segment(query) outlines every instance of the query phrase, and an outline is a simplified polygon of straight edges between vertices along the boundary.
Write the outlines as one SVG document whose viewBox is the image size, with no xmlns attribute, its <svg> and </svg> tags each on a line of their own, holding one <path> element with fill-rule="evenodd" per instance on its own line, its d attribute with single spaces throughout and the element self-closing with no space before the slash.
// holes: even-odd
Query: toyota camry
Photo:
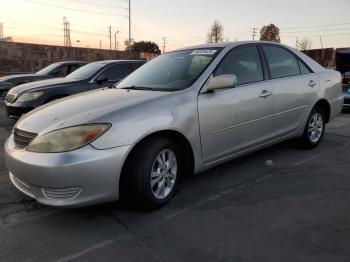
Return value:
<svg viewBox="0 0 350 262">
<path fill-rule="evenodd" d="M 323 137 L 326 124 L 341 111 L 343 103 L 341 76 L 338 72 L 326 69 L 299 51 L 284 45 L 266 42 L 236 42 L 205 45 L 186 48 L 161 55 L 138 69 L 113 88 L 88 92 L 56 101 L 32 111 L 18 121 L 5 145 L 5 155 L 11 181 L 19 190 L 44 204 L 55 206 L 79 206 L 117 200 L 121 198 L 133 199 L 140 206 L 153 209 L 166 204 L 173 195 L 181 176 L 202 172 L 237 157 L 288 139 L 296 138 L 302 147 L 310 149 L 319 145 Z"/>
</svg>

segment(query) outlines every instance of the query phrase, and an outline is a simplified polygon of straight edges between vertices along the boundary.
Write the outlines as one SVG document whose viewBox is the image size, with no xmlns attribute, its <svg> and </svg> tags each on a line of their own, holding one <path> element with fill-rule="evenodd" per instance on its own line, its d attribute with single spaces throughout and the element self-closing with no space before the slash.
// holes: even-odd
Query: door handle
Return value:
<svg viewBox="0 0 350 262">
<path fill-rule="evenodd" d="M 264 98 L 266 98 L 272 95 L 272 92 L 271 91 L 263 90 L 259 96 L 259 97 Z"/>
<path fill-rule="evenodd" d="M 317 85 L 317 82 L 313 80 L 311 80 L 308 82 L 308 86 L 313 87 Z"/>
</svg>

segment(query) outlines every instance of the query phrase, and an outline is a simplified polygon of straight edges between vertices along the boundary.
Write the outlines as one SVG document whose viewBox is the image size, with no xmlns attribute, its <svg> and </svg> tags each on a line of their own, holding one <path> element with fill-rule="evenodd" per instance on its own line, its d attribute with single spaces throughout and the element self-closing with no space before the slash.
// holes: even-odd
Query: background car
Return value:
<svg viewBox="0 0 350 262">
<path fill-rule="evenodd" d="M 344 105 L 346 106 L 350 106 L 350 50 L 346 50 L 342 51 L 337 51 L 336 56 L 336 70 L 340 72 L 342 74 L 343 80 L 343 85 Z"/>
<path fill-rule="evenodd" d="M 23 114 L 46 103 L 71 95 L 99 88 L 111 86 L 118 82 L 145 63 L 143 60 L 110 60 L 104 61 L 94 62 L 84 66 L 64 78 L 51 79 L 24 84 L 11 89 L 8 93 L 5 99 L 5 104 L 7 113 L 10 118 L 18 118 Z"/>
<path fill-rule="evenodd" d="M 206 45 L 187 48 L 164 54 L 152 60 L 127 77 L 114 88 L 106 88 L 63 99 L 39 108 L 19 120 L 5 146 L 5 156 L 12 183 L 21 191 L 44 204 L 58 206 L 78 206 L 116 200 L 120 197 L 130 198 L 140 206 L 152 209 L 166 204 L 174 194 L 179 178 L 184 175 L 201 172 L 237 157 L 291 138 L 298 138 L 302 147 L 313 149 L 322 141 L 326 124 L 342 110 L 343 101 L 340 72 L 325 69 L 310 58 L 296 50 L 283 45 L 266 42 L 249 41 Z"/>
<path fill-rule="evenodd" d="M 33 74 L 21 74 L 11 75 L 3 77 L 0 77 L 0 98 L 5 97 L 8 91 L 12 88 L 18 85 L 35 81 L 41 80 L 58 77 L 64 77 L 73 72 L 80 67 L 86 65 L 88 62 L 76 61 L 68 61 L 66 62 L 60 62 L 54 63 L 48 66 Z"/>
</svg>

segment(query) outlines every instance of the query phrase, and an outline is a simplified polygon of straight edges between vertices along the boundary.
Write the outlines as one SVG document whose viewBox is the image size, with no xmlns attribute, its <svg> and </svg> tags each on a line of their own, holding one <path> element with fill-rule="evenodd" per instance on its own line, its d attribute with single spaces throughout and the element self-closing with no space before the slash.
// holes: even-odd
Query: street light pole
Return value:
<svg viewBox="0 0 350 262">
<path fill-rule="evenodd" d="M 115 51 L 117 51 L 117 34 L 120 32 L 119 31 L 115 32 L 115 36 L 114 34 L 115 38 Z"/>
</svg>

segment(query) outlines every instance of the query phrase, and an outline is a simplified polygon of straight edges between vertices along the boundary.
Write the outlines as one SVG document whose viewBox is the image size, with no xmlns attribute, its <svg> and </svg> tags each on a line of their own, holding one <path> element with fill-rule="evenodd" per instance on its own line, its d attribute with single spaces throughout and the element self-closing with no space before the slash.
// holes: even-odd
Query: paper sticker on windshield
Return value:
<svg viewBox="0 0 350 262">
<path fill-rule="evenodd" d="M 218 50 L 207 49 L 204 49 L 200 50 L 195 50 L 190 54 L 194 56 L 197 55 L 210 55 L 210 56 L 215 54 L 217 51 Z"/>
</svg>

